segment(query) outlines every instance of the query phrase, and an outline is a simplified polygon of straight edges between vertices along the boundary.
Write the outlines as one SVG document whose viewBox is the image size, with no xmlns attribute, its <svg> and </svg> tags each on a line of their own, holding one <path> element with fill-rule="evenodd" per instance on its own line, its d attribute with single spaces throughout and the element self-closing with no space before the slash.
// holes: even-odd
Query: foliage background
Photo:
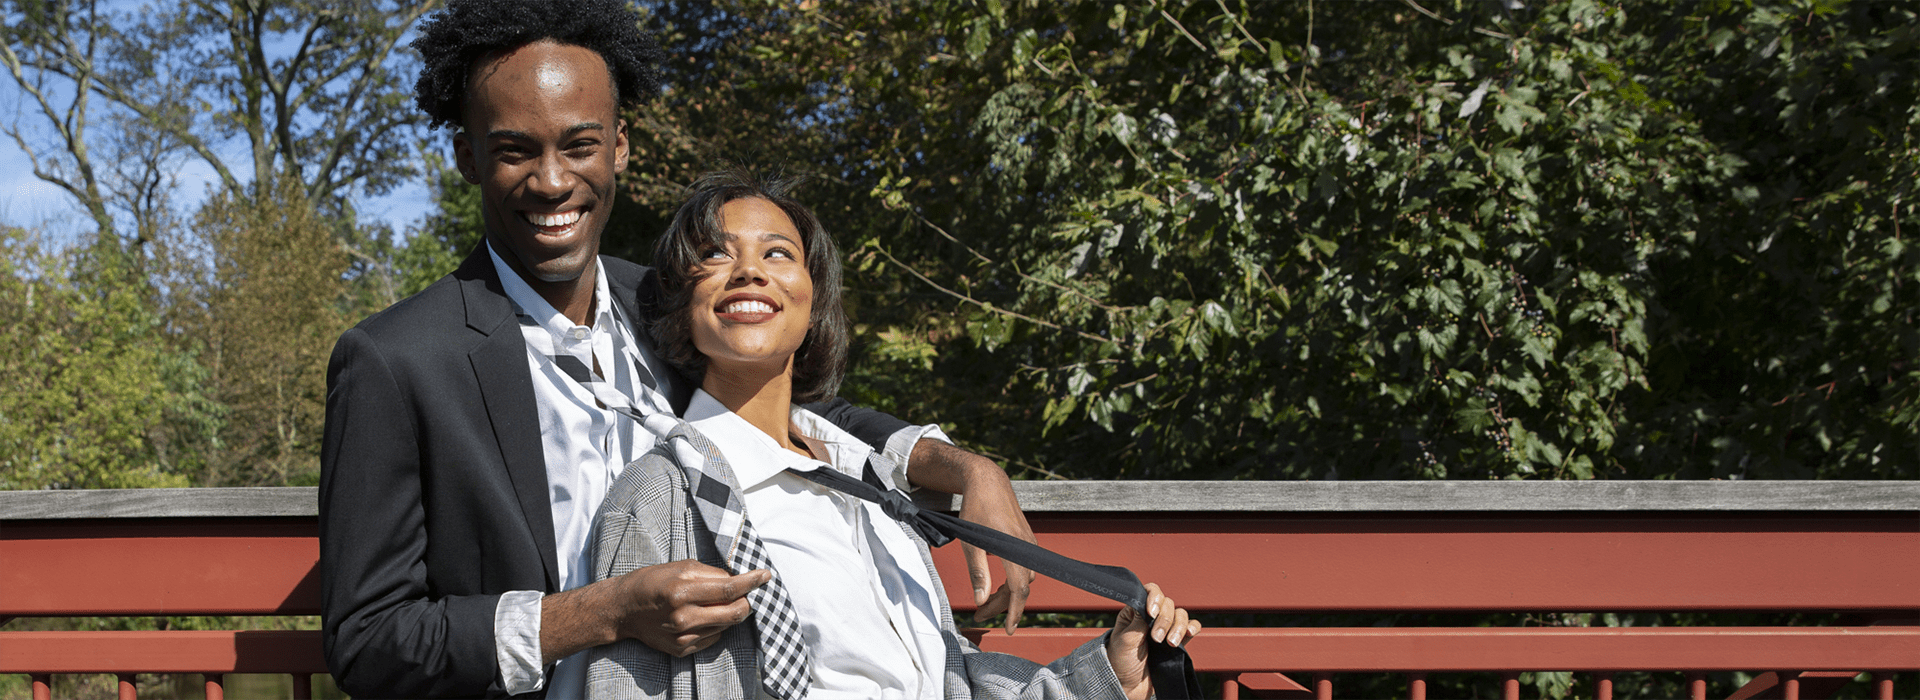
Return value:
<svg viewBox="0 0 1920 700">
<path fill-rule="evenodd" d="M 672 210 L 677 184 L 721 159 L 788 166 L 816 176 L 812 200 L 853 256 L 855 317 L 863 326 L 856 400 L 940 421 L 1034 476 L 1227 478 L 1913 478 L 1916 473 L 1916 252 L 1902 237 L 1917 176 L 1914 6 L 1901 3 L 1707 2 L 1658 7 L 1570 1 L 1509 8 L 1498 3 L 1216 3 L 987 3 L 661 4 L 654 14 L 676 62 L 667 98 L 636 115 L 633 193 L 654 218 Z M 614 242 L 637 256 L 645 239 Z"/>
<path fill-rule="evenodd" d="M 851 398 L 911 418 L 940 421 L 1025 476 L 1093 478 L 1912 478 L 1920 474 L 1916 250 L 1903 237 L 1917 174 L 1914 4 L 1786 0 L 1647 7 L 1596 2 L 1120 3 L 930 0 L 851 3 L 645 2 L 644 14 L 669 51 L 667 94 L 629 116 L 636 153 L 607 249 L 639 260 L 697 172 L 731 162 L 801 171 L 814 181 L 806 195 L 850 252 L 852 313 L 860 324 Z M 478 239 L 474 193 L 448 171 L 406 104 L 404 32 L 421 7 L 372 2 L 321 12 L 295 5 L 183 5 L 175 15 L 23 0 L 8 3 L 7 64 L 24 99 L 7 130 L 101 227 L 92 241 L 49 248 L 27 231 L 11 234 L 7 303 L 23 375 L 0 422 L 7 486 L 311 483 L 323 348 L 339 328 L 444 274 Z M 440 212 L 399 235 L 357 221 L 353 202 L 420 172 L 434 185 Z M 182 211 L 164 173 L 193 158 L 214 166 L 225 183 L 194 211 Z M 63 381 L 67 366 L 95 368 L 123 382 Z M 32 120 L 65 125 L 51 143 L 26 140 Z"/>
</svg>

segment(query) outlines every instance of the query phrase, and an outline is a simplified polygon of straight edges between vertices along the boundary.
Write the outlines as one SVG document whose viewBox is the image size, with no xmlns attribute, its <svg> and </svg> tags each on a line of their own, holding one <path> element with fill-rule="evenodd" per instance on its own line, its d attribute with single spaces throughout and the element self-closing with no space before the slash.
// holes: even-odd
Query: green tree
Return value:
<svg viewBox="0 0 1920 700">
<path fill-rule="evenodd" d="M 464 256 L 475 249 L 484 237 L 478 188 L 466 182 L 455 168 L 448 167 L 442 159 L 429 155 L 427 171 L 432 175 L 432 189 L 437 207 L 435 211 L 395 249 L 392 256 L 399 295 L 403 297 L 418 292 L 457 267 Z"/>
<path fill-rule="evenodd" d="M 1903 4 L 1834 2 L 1700 3 L 1660 12 L 1581 0 L 1508 8 L 1494 3 L 1384 4 L 1250 3 L 1214 1 L 1138 3 L 932 2 L 658 7 L 654 17 L 673 56 L 666 99 L 637 113 L 635 195 L 664 211 L 672 184 L 724 154 L 799 164 L 819 177 L 810 196 L 852 255 L 864 361 L 849 392 L 905 414 L 937 417 L 1037 474 L 1282 478 L 1913 477 L 1920 474 L 1914 368 L 1917 255 L 1899 234 L 1916 178 L 1915 154 L 1914 9 Z"/>
<path fill-rule="evenodd" d="M 209 390 L 227 411 L 216 440 L 205 445 L 206 467 L 197 480 L 204 485 L 308 485 L 317 483 L 321 429 L 324 415 L 326 362 L 335 339 L 347 327 L 349 292 L 344 276 L 350 260 L 333 236 L 331 222 L 310 204 L 295 181 L 282 180 L 278 187 L 252 188 L 252 193 L 215 195 L 199 211 L 195 227 L 215 254 L 201 312 L 187 319 L 185 337 L 203 343 Z"/>
<path fill-rule="evenodd" d="M 214 418 L 209 401 L 197 392 L 201 371 L 192 357 L 173 348 L 158 329 L 161 321 L 147 287 L 127 262 L 127 252 L 107 240 L 67 250 L 50 250 L 34 236 L 19 228 L 0 226 L 0 342 L 9 349 L 0 360 L 0 426 L 0 489 L 187 486 L 192 457 L 168 453 L 159 437 L 177 425 L 203 425 Z"/>
</svg>

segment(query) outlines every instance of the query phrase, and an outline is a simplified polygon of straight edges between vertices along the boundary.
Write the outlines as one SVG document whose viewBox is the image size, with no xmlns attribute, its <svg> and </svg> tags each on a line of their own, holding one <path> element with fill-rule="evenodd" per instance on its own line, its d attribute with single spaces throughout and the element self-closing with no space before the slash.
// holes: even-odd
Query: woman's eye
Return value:
<svg viewBox="0 0 1920 700">
<path fill-rule="evenodd" d="M 768 251 L 767 257 L 783 257 L 792 260 L 797 259 L 797 256 L 787 249 L 781 248 L 775 248 Z"/>
<path fill-rule="evenodd" d="M 700 257 L 703 261 L 719 259 L 727 257 L 727 252 L 721 249 L 716 248 L 709 249 L 701 253 Z"/>
</svg>

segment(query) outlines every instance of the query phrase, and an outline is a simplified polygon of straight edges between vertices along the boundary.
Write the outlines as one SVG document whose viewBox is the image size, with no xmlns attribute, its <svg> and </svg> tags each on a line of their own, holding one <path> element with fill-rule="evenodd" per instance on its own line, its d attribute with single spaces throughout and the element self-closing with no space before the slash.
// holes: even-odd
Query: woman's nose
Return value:
<svg viewBox="0 0 1920 700">
<path fill-rule="evenodd" d="M 731 281 L 737 284 L 767 284 L 767 279 L 758 259 L 752 256 L 742 256 L 737 258 L 732 269 Z"/>
</svg>

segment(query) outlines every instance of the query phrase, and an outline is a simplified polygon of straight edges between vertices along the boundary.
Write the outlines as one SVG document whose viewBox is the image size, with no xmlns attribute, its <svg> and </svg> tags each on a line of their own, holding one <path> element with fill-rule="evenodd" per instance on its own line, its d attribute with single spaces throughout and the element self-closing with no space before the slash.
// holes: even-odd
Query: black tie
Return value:
<svg viewBox="0 0 1920 700">
<path fill-rule="evenodd" d="M 1123 567 L 1092 564 L 1069 558 L 1008 534 L 940 512 L 921 509 L 904 492 L 879 486 L 874 467 L 869 463 L 864 481 L 827 468 L 802 471 L 788 469 L 791 473 L 827 487 L 880 505 L 886 514 L 910 526 L 932 546 L 940 546 L 957 539 L 1049 577 L 1131 607 L 1147 618 L 1146 591 L 1135 574 Z M 1162 700 L 1188 700 L 1202 697 L 1197 677 L 1185 650 L 1148 637 L 1148 662 L 1155 695 Z"/>
</svg>

